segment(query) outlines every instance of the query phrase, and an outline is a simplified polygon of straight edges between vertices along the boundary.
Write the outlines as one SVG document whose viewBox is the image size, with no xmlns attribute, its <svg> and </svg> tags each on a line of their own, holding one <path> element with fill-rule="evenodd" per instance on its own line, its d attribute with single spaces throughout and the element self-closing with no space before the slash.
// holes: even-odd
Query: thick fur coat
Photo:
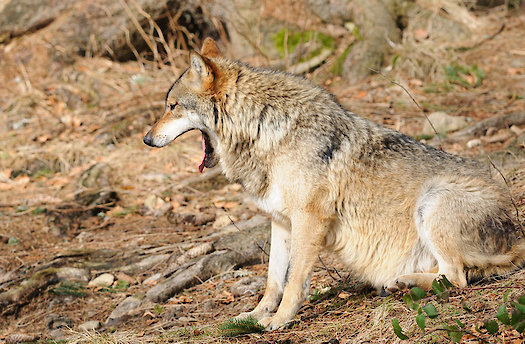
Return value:
<svg viewBox="0 0 525 344">
<path fill-rule="evenodd" d="M 190 66 L 173 85 L 167 95 L 165 113 L 143 140 L 147 145 L 162 147 L 189 130 L 196 129 L 202 131 L 204 156 L 199 170 L 219 164 L 227 178 L 240 183 L 262 208 L 273 216 L 268 282 L 264 297 L 254 310 L 241 316 L 252 315 L 269 329 L 275 329 L 290 321 L 308 294 L 310 273 L 321 249 L 326 249 L 335 253 L 357 276 L 380 290 L 393 291 L 415 285 L 429 289 L 432 281 L 442 274 L 459 287 L 466 286 L 469 277 L 508 272 L 522 264 L 525 258 L 525 246 L 521 230 L 515 221 L 507 191 L 491 177 L 489 170 L 483 164 L 435 149 L 412 138 L 369 121 L 342 108 L 330 93 L 301 77 L 271 70 L 255 68 L 222 57 L 213 41 L 207 39 L 201 53 L 190 53 Z"/>
</svg>

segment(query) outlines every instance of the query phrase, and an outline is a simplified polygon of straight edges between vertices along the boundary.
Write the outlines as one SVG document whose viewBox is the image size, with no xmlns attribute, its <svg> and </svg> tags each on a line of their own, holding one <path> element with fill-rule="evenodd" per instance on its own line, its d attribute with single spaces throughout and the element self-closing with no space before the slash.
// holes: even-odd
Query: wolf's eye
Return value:
<svg viewBox="0 0 525 344">
<path fill-rule="evenodd" d="M 170 104 L 170 110 L 172 110 L 172 112 L 175 108 L 177 104 L 178 103 L 172 103 L 174 104 Z"/>
</svg>

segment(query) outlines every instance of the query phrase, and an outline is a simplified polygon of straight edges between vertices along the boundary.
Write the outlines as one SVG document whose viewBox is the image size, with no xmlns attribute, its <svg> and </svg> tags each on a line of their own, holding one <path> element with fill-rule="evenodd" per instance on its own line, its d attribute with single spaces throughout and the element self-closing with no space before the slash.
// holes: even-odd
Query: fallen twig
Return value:
<svg viewBox="0 0 525 344">
<path fill-rule="evenodd" d="M 455 50 L 460 51 L 465 51 L 474 49 L 489 41 L 493 39 L 502 32 L 504 31 L 505 27 L 505 23 L 503 23 L 497 31 L 491 35 L 481 40 L 473 45 L 469 47 L 460 47 L 455 49 Z"/>
<path fill-rule="evenodd" d="M 325 264 L 323 260 L 322 260 L 320 255 L 318 255 L 318 257 L 324 268 L 328 273 L 331 278 L 335 281 L 339 281 L 343 279 L 341 275 L 339 273 L 337 269 L 333 269 L 338 276 L 339 278 L 339 280 L 338 280 L 332 275 L 330 270 Z"/>
</svg>

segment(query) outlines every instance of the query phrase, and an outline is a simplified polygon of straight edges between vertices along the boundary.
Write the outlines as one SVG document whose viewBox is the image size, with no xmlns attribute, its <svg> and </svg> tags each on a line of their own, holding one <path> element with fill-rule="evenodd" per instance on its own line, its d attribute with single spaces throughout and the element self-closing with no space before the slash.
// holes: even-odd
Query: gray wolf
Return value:
<svg viewBox="0 0 525 344">
<path fill-rule="evenodd" d="M 468 278 L 512 271 L 525 260 L 525 246 L 520 229 L 513 217 L 508 195 L 503 187 L 494 181 L 484 164 L 438 150 L 400 133 L 383 127 L 346 110 L 326 91 L 301 77 L 281 72 L 253 67 L 223 58 L 213 40 L 207 38 L 200 54 L 192 50 L 189 59 L 189 67 L 170 88 L 167 94 L 165 112 L 143 139 L 146 144 L 161 148 L 189 130 L 201 130 L 204 154 L 199 171 L 219 164 L 228 179 L 240 183 L 261 207 L 272 215 L 271 246 L 266 292 L 254 310 L 239 316 L 253 316 L 269 330 L 279 328 L 292 319 L 309 292 L 310 275 L 321 249 L 333 252 L 360 278 L 378 289 L 393 291 L 413 286 L 429 289 L 434 278 L 444 274 L 457 287 L 466 287 Z"/>
</svg>

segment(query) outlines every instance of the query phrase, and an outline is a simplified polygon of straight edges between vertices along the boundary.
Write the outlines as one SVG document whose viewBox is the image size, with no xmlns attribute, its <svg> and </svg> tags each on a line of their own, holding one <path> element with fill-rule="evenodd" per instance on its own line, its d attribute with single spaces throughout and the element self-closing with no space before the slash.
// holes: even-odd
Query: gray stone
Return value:
<svg viewBox="0 0 525 344">
<path fill-rule="evenodd" d="M 101 327 L 102 326 L 100 321 L 92 320 L 94 321 L 89 321 L 85 322 L 78 326 L 78 329 L 82 331 L 94 331 L 100 329 Z"/>
<path fill-rule="evenodd" d="M 57 278 L 61 281 L 69 281 L 88 282 L 90 278 L 90 274 L 88 270 L 79 268 L 69 267 L 63 267 L 58 269 L 57 270 Z"/>
<path fill-rule="evenodd" d="M 262 277 L 245 277 L 234 283 L 230 288 L 230 290 L 234 296 L 253 295 L 257 294 L 264 286 L 266 282 L 266 278 Z"/>
<path fill-rule="evenodd" d="M 67 328 L 71 328 L 73 326 L 73 322 L 69 317 L 65 316 L 60 316 L 54 313 L 53 313 L 46 315 L 45 320 L 47 329 L 51 330 Z"/>
<path fill-rule="evenodd" d="M 441 134 L 456 131 L 464 128 L 468 125 L 468 121 L 466 117 L 460 116 L 452 116 L 440 111 L 441 112 L 435 112 L 428 115 L 428 118 L 434 127 L 437 132 Z M 428 135 L 435 135 L 434 131 L 428 120 L 425 119 L 423 127 L 423 134 Z"/>
<path fill-rule="evenodd" d="M 477 147 L 475 146 L 480 146 L 482 143 L 482 141 L 478 138 L 470 140 L 467 143 L 467 147 L 470 148 Z"/>
<path fill-rule="evenodd" d="M 56 329 L 49 331 L 49 336 L 56 341 L 68 340 L 68 337 L 65 332 L 62 328 L 57 328 L 59 329 Z"/>
<path fill-rule="evenodd" d="M 103 273 L 95 278 L 96 279 L 91 280 L 88 284 L 89 287 L 97 287 L 95 286 L 104 287 L 108 287 L 112 285 L 114 281 L 114 276 L 111 274 L 107 273 Z"/>
<path fill-rule="evenodd" d="M 140 308 L 142 304 L 142 300 L 134 296 L 130 296 L 123 300 L 112 312 L 107 319 L 105 323 L 106 326 L 114 326 L 127 319 L 131 317 L 139 314 L 141 310 Z"/>
<path fill-rule="evenodd" d="M 141 210 L 142 215 L 147 216 L 153 216 L 160 217 L 165 215 L 169 211 L 173 208 L 172 204 L 164 201 L 163 199 L 155 195 L 151 194 L 145 199 L 144 204 Z"/>
</svg>

